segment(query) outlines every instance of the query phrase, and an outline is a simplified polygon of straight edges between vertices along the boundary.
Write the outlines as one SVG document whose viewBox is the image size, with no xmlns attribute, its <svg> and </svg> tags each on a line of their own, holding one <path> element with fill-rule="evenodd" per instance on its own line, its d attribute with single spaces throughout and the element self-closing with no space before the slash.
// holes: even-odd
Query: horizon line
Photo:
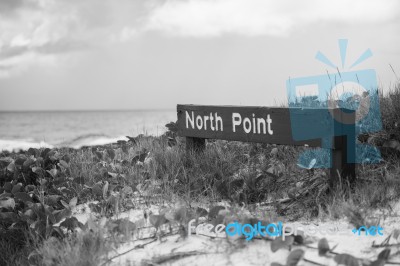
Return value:
<svg viewBox="0 0 400 266">
<path fill-rule="evenodd" d="M 113 112 L 134 111 L 166 111 L 177 110 L 173 108 L 158 108 L 160 109 L 154 108 L 145 108 L 141 109 L 137 108 L 139 109 L 53 109 L 55 110 L 50 109 L 46 110 L 47 109 L 28 110 L 30 109 L 24 110 L 1 110 L 0 108 L 0 112 L 102 112 L 106 111 Z"/>
</svg>

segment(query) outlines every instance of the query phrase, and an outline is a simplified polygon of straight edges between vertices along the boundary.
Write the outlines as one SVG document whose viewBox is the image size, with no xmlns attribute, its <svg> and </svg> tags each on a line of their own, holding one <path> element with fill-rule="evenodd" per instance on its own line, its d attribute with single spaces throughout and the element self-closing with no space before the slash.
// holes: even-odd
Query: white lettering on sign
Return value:
<svg viewBox="0 0 400 266">
<path fill-rule="evenodd" d="M 192 128 L 194 128 L 194 112 L 192 112 L 192 114 L 191 118 L 189 114 L 186 110 L 186 128 L 189 128 L 188 122 L 189 123 L 190 121 Z"/>
<path fill-rule="evenodd" d="M 233 113 L 232 116 L 232 120 L 233 132 L 236 132 L 236 126 L 240 125 L 242 122 L 241 115 L 238 113 Z"/>
<path fill-rule="evenodd" d="M 251 117 L 244 117 L 239 113 L 234 112 L 232 115 L 232 130 L 235 134 L 238 129 L 242 129 L 247 134 L 251 133 L 256 134 L 266 134 L 273 135 L 272 124 L 272 120 L 269 113 L 265 116 L 268 118 L 256 117 L 254 112 Z M 223 120 L 221 116 L 219 116 L 217 112 L 213 113 L 211 111 L 209 115 L 195 115 L 195 111 L 185 111 L 186 119 L 186 128 L 201 130 L 223 131 Z"/>
<path fill-rule="evenodd" d="M 273 135 L 273 130 L 271 129 L 272 119 L 271 120 L 269 113 L 267 116 L 266 122 L 267 120 L 268 126 L 268 133 L 271 135 Z"/>
<path fill-rule="evenodd" d="M 252 130 L 254 134 L 266 134 L 273 135 L 272 124 L 272 119 L 270 118 L 270 114 L 268 114 L 266 119 L 262 118 L 256 118 L 254 114 L 252 114 L 252 119 L 245 117 L 243 120 L 242 117 L 239 113 L 232 113 L 232 128 L 233 132 L 236 132 L 238 126 L 242 126 L 245 133 L 250 133 Z"/>
<path fill-rule="evenodd" d="M 186 128 L 189 128 L 189 125 L 192 129 L 196 129 L 194 128 L 201 130 L 204 126 L 204 130 L 207 130 L 208 126 L 213 131 L 219 131 L 217 130 L 223 131 L 223 121 L 221 117 L 220 116 L 219 117 L 217 111 L 213 116 L 213 113 L 210 113 L 210 116 L 206 115 L 202 116 L 198 115 L 195 118 L 193 110 L 190 115 L 188 111 L 186 111 Z"/>
</svg>

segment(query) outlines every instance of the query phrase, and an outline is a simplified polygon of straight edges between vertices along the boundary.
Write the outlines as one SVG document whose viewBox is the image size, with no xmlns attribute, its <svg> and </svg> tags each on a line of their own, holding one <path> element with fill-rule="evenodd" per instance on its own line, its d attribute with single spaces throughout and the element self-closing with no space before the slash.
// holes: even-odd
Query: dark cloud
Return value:
<svg viewBox="0 0 400 266">
<path fill-rule="evenodd" d="M 13 46 L 15 47 L 9 46 L 5 46 L 0 49 L 0 59 L 5 59 L 14 57 L 25 53 L 29 51 L 29 48 L 26 46 Z"/>
<path fill-rule="evenodd" d="M 1 0 L 0 3 L 0 15 L 5 16 L 10 16 L 14 15 L 17 10 L 24 8 L 33 8 L 38 6 L 36 2 L 37 1 L 29 0 Z"/>
<path fill-rule="evenodd" d="M 64 40 L 59 40 L 61 41 L 52 42 L 35 48 L 35 51 L 42 54 L 57 54 L 66 53 L 78 50 L 86 49 L 89 45 L 86 43 L 82 41 Z"/>
<path fill-rule="evenodd" d="M 34 47 L 24 46 L 9 46 L 3 47 L 0 51 L 0 60 L 5 59 L 14 58 L 12 57 L 20 56 L 29 52 L 34 52 L 40 54 L 59 54 L 71 52 L 73 51 L 85 49 L 89 47 L 89 45 L 83 42 L 68 40 L 58 40 L 60 41 L 50 42 L 43 45 Z"/>
<path fill-rule="evenodd" d="M 23 5 L 24 0 L 3 0 L 1 1 L 0 2 L 0 12 L 2 13 L 11 12 L 18 8 L 19 7 Z"/>
</svg>

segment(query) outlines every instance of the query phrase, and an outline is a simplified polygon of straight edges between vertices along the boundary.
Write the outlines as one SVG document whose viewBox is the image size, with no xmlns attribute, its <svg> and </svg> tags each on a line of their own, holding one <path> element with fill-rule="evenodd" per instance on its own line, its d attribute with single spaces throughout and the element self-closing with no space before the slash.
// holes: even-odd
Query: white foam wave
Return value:
<svg viewBox="0 0 400 266">
<path fill-rule="evenodd" d="M 81 148 L 83 146 L 90 146 L 103 145 L 117 142 L 119 140 L 126 140 L 125 136 L 118 137 L 114 138 L 105 136 L 92 136 L 88 135 L 90 136 L 83 136 L 75 139 L 67 143 L 63 143 L 63 144 L 59 146 L 68 147 L 69 147 L 77 149 Z"/>
<path fill-rule="evenodd" d="M 61 143 L 50 144 L 46 142 L 42 141 L 38 142 L 31 139 L 24 139 L 8 140 L 0 139 L 0 151 L 5 150 L 11 152 L 16 152 L 20 150 L 27 150 L 30 148 L 45 148 L 64 147 L 68 147 L 78 149 L 84 146 L 91 146 L 104 145 L 114 143 L 120 140 L 126 140 L 126 136 L 115 137 L 111 137 L 100 135 L 84 135 L 86 136 L 81 136 L 69 141 L 65 141 Z"/>
<path fill-rule="evenodd" d="M 22 150 L 27 150 L 30 148 L 53 148 L 53 145 L 47 143 L 43 141 L 38 142 L 36 141 L 24 139 L 16 140 L 6 140 L 0 139 L 0 151 L 3 150 L 10 151 L 10 152 Z"/>
</svg>

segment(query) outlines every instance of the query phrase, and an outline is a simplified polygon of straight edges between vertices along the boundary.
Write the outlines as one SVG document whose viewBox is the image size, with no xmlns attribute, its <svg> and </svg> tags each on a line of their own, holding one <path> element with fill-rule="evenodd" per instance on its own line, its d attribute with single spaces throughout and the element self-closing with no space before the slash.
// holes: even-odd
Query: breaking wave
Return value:
<svg viewBox="0 0 400 266">
<path fill-rule="evenodd" d="M 102 134 L 86 134 L 77 137 L 69 141 L 65 141 L 57 145 L 57 146 L 62 147 L 80 148 L 83 146 L 90 146 L 103 145 L 113 143 L 118 141 L 119 140 L 126 140 L 126 136 L 114 137 L 110 137 L 106 135 Z"/>
<path fill-rule="evenodd" d="M 47 143 L 43 141 L 37 142 L 33 140 L 29 139 L 11 140 L 6 140 L 0 139 L 0 151 L 3 150 L 13 152 L 11 151 L 27 150 L 30 148 L 53 148 L 53 145 Z"/>
<path fill-rule="evenodd" d="M 45 148 L 64 147 L 68 147 L 77 149 L 83 146 L 90 146 L 103 145 L 113 143 L 119 140 L 126 140 L 126 136 L 114 137 L 110 137 L 106 135 L 98 134 L 86 134 L 74 138 L 70 140 L 59 142 L 61 143 L 48 143 L 44 141 L 36 141 L 32 139 L 18 139 L 10 140 L 0 139 L 0 150 L 12 151 L 27 150 L 30 148 Z"/>
</svg>

